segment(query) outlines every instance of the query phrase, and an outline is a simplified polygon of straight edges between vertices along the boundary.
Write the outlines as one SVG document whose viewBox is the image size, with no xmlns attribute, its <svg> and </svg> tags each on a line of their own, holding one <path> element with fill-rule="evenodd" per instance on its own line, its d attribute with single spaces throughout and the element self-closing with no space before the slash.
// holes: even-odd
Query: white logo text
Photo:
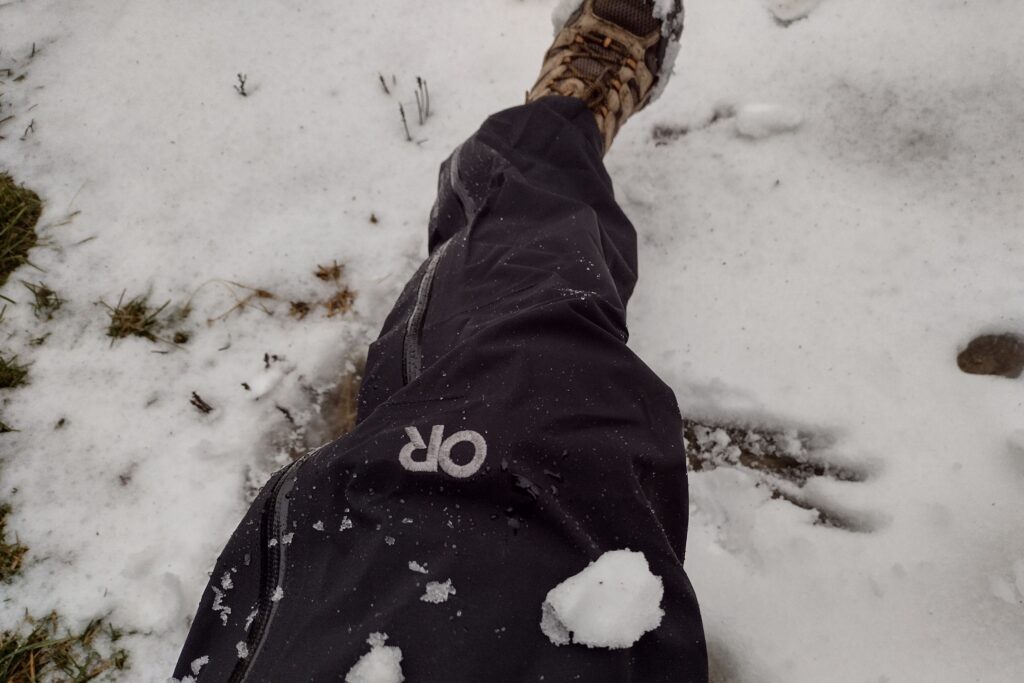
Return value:
<svg viewBox="0 0 1024 683">
<path fill-rule="evenodd" d="M 441 425 L 434 425 L 431 431 L 429 443 L 425 443 L 417 427 L 406 427 L 405 431 L 411 441 L 400 450 L 399 458 L 401 465 L 406 469 L 413 472 L 437 472 L 439 468 L 448 475 L 457 478 L 467 478 L 472 476 L 480 469 L 487 455 L 487 445 L 482 435 L 472 430 L 462 430 L 444 439 L 445 426 Z M 458 444 L 464 442 L 471 443 L 474 448 L 473 457 L 464 465 L 457 464 L 451 457 L 452 449 Z M 413 458 L 413 452 L 426 449 L 425 458 L 418 460 Z"/>
</svg>

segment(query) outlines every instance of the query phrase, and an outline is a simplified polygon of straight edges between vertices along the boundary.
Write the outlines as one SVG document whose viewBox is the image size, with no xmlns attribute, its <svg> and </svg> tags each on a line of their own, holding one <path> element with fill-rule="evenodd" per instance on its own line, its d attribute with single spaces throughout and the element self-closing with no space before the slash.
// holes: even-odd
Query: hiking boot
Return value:
<svg viewBox="0 0 1024 683">
<path fill-rule="evenodd" d="M 539 79 L 527 96 L 527 103 L 548 95 L 560 95 L 579 98 L 593 111 L 607 151 L 619 129 L 631 115 L 656 99 L 667 82 L 677 53 L 683 22 L 682 0 L 582 0 L 572 14 L 559 26 L 556 14 L 556 38 L 546 55 Z"/>
</svg>

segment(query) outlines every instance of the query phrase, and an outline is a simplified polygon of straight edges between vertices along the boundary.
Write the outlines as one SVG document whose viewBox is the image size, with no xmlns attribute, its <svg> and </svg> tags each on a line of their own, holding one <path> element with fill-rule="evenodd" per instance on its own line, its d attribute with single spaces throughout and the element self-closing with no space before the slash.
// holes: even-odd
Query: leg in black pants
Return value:
<svg viewBox="0 0 1024 683">
<path fill-rule="evenodd" d="M 402 650 L 402 669 L 408 681 L 703 681 L 707 678 L 704 638 L 695 596 L 683 569 L 687 521 L 687 485 L 680 417 L 673 394 L 626 345 L 625 309 L 636 279 L 636 233 L 616 203 L 602 160 L 602 142 L 591 111 L 575 98 L 549 97 L 492 116 L 442 167 L 438 200 L 430 223 L 430 256 L 398 301 L 370 352 L 356 431 L 298 460 L 268 482 L 219 560 L 176 669 L 176 676 L 192 675 L 191 662 L 209 656 L 196 681 L 338 681 L 368 649 L 366 638 L 377 631 Z M 540 630 L 541 605 L 548 591 L 610 549 L 642 551 L 665 587 L 663 623 L 626 650 L 553 645 Z M 448 582 L 456 591 L 442 603 L 423 601 L 427 581 Z"/>
</svg>

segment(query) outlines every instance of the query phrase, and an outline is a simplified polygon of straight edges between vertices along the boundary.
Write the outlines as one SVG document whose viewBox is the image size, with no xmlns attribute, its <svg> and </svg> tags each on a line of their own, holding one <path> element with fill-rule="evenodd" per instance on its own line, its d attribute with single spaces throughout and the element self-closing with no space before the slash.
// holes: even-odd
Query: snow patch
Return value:
<svg viewBox="0 0 1024 683">
<path fill-rule="evenodd" d="M 193 660 L 190 664 L 190 667 L 193 674 L 194 675 L 198 676 L 202 668 L 209 663 L 209 656 L 203 656 Z"/>
<path fill-rule="evenodd" d="M 408 567 L 411 571 L 423 574 L 427 574 L 428 572 L 426 566 L 419 563 L 415 561 L 411 561 L 408 563 Z"/>
<path fill-rule="evenodd" d="M 766 103 L 755 103 L 741 106 L 737 111 L 735 119 L 736 130 L 742 136 L 757 139 L 761 139 L 775 135 L 795 131 L 803 122 L 803 117 L 800 112 L 792 108 L 776 104 Z"/>
<path fill-rule="evenodd" d="M 420 598 L 421 601 L 436 604 L 446 602 L 449 597 L 457 592 L 452 585 L 451 578 L 443 582 L 427 582 L 425 593 Z"/>
<path fill-rule="evenodd" d="M 1013 587 L 1007 580 L 1002 577 L 996 576 L 990 576 L 989 581 L 990 589 L 993 596 L 1012 606 L 1017 606 L 1018 602 L 1018 598 Z"/>
<path fill-rule="evenodd" d="M 546 601 L 542 605 L 541 630 L 549 639 L 553 643 L 560 646 L 568 644 L 572 642 L 571 634 L 564 624 L 560 621 L 551 604 Z"/>
<path fill-rule="evenodd" d="M 1015 585 L 1024 603 L 1024 558 L 1022 558 L 1013 563 L 1013 570 L 1015 582 Z"/>
<path fill-rule="evenodd" d="M 400 683 L 405 680 L 401 668 L 402 654 L 401 649 L 395 646 L 385 646 L 388 635 L 374 632 L 370 635 L 366 642 L 371 646 L 370 651 L 362 656 L 348 672 L 344 679 L 346 683 Z"/>
<path fill-rule="evenodd" d="M 582 4 L 583 0 L 560 0 L 552 11 L 551 18 L 553 30 L 555 35 L 559 33 L 570 17 Z"/>
<path fill-rule="evenodd" d="M 627 549 L 607 552 L 579 573 L 565 580 L 549 592 L 542 606 L 541 631 L 556 645 L 565 645 L 571 642 L 588 646 L 618 649 L 631 647 L 642 635 L 659 627 L 664 613 L 660 606 L 664 591 L 662 580 L 651 573 L 645 555 Z"/>
<path fill-rule="evenodd" d="M 247 616 L 244 626 L 244 631 L 248 632 L 251 626 L 251 625 L 258 613 L 258 609 L 253 609 Z"/>
<path fill-rule="evenodd" d="M 222 603 L 225 596 L 225 592 L 215 586 L 210 586 L 214 594 L 214 599 L 211 608 L 214 612 L 219 612 L 220 617 L 223 625 L 227 625 L 229 617 L 232 611 L 230 607 Z"/>
<path fill-rule="evenodd" d="M 284 368 L 279 365 L 274 365 L 269 368 L 267 368 L 256 377 L 247 382 L 250 389 L 252 400 L 258 400 L 270 393 L 280 384 L 282 380 L 292 368 Z"/>
<path fill-rule="evenodd" d="M 778 21 L 786 23 L 792 22 L 807 16 L 820 4 L 821 0 L 764 0 L 765 5 L 769 11 Z"/>
</svg>

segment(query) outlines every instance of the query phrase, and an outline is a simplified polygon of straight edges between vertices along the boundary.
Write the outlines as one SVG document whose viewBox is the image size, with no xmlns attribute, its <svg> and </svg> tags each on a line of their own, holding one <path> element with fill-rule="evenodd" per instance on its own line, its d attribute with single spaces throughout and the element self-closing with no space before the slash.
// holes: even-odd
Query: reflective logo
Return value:
<svg viewBox="0 0 1024 683">
<path fill-rule="evenodd" d="M 482 435 L 472 430 L 462 430 L 444 439 L 445 426 L 441 425 L 434 425 L 431 431 L 429 443 L 425 443 L 417 427 L 406 427 L 405 431 L 411 441 L 401 449 L 399 456 L 400 463 L 405 469 L 415 472 L 437 472 L 439 468 L 448 475 L 457 478 L 469 478 L 480 469 L 487 455 L 487 445 Z M 458 443 L 467 442 L 474 446 L 473 458 L 463 465 L 459 465 L 451 459 L 451 451 Z M 426 453 L 423 459 L 413 459 L 414 452 L 425 449 Z"/>
</svg>

